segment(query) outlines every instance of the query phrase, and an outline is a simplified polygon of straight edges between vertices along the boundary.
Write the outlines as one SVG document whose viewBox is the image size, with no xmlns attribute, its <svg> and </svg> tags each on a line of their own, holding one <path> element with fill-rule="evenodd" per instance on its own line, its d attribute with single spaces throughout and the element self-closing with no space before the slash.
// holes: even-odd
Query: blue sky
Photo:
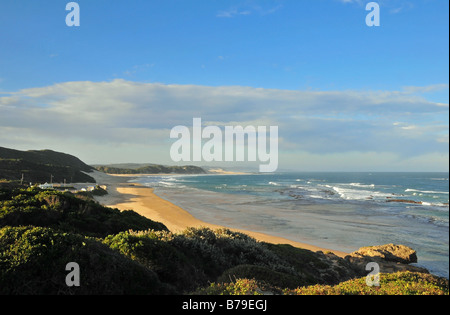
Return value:
<svg viewBox="0 0 450 315">
<path fill-rule="evenodd" d="M 68 27 L 65 23 L 67 1 L 4 0 L 0 7 L 0 146 L 28 149 L 49 148 L 75 154 L 90 163 L 117 162 L 168 162 L 168 131 L 177 124 L 191 125 L 193 116 L 200 116 L 208 123 L 275 124 L 280 126 L 280 167 L 309 170 L 448 170 L 448 57 L 449 3 L 445 0 L 378 0 L 381 10 L 381 27 L 368 27 L 365 23 L 367 1 L 359 0 L 181 0 L 159 1 L 79 0 L 81 27 Z M 51 131 L 59 128 L 67 129 L 64 139 Z M 83 127 L 75 118 L 85 120 Z M 83 110 L 84 117 L 76 111 Z"/>
</svg>

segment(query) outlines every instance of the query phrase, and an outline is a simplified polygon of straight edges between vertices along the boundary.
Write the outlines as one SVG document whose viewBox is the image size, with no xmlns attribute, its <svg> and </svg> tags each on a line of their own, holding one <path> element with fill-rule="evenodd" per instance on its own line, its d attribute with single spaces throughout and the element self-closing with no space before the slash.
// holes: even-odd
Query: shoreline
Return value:
<svg viewBox="0 0 450 315">
<path fill-rule="evenodd" d="M 331 252 L 338 256 L 343 258 L 349 254 L 341 251 L 332 250 L 263 233 L 208 223 L 196 218 L 184 209 L 160 197 L 154 193 L 154 189 L 140 184 L 127 182 L 139 176 L 126 176 L 120 175 L 118 176 L 95 172 L 95 174 L 90 173 L 91 176 L 95 178 L 98 184 L 107 186 L 108 195 L 95 197 L 95 200 L 103 205 L 121 210 L 133 210 L 139 214 L 152 220 L 163 223 L 172 232 L 177 233 L 182 231 L 189 227 L 193 227 L 197 228 L 204 227 L 215 229 L 226 228 L 230 230 L 246 234 L 254 238 L 259 241 L 276 244 L 288 244 L 296 247 L 314 251 Z"/>
</svg>

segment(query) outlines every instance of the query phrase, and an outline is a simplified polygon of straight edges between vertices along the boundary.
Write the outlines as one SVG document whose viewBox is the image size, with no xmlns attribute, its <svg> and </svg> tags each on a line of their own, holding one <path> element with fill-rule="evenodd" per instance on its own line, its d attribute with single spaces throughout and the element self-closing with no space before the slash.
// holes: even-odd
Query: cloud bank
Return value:
<svg viewBox="0 0 450 315">
<path fill-rule="evenodd" d="M 448 90 L 448 84 L 422 87 L 406 87 L 401 91 L 301 91 L 266 89 L 237 86 L 214 87 L 191 85 L 171 85 L 135 82 L 118 79 L 110 82 L 69 82 L 3 94 L 0 98 L 0 146 L 22 149 L 49 148 L 75 154 L 91 163 L 128 162 L 150 162 L 170 164 L 169 151 L 173 141 L 169 137 L 170 129 L 178 125 L 192 126 L 192 119 L 199 116 L 205 124 L 224 126 L 228 125 L 279 126 L 280 144 L 280 168 L 307 170 L 448 170 L 448 119 L 449 109 L 448 105 L 427 100 L 424 93 L 439 90 Z"/>
</svg>

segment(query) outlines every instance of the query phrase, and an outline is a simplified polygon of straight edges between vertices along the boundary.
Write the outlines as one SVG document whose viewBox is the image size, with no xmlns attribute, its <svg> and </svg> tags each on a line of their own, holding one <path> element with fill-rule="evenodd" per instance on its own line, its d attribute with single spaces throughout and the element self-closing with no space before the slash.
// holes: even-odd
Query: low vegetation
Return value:
<svg viewBox="0 0 450 315">
<path fill-rule="evenodd" d="M 285 294 L 306 295 L 449 295 L 449 287 L 448 280 L 436 277 L 429 274 L 410 272 L 400 272 L 392 274 L 380 274 L 380 286 L 367 286 L 365 278 L 353 279 L 334 286 L 325 286 L 317 285 L 308 287 L 298 288 L 294 290 L 286 290 Z"/>
<path fill-rule="evenodd" d="M 380 274 L 380 286 L 367 286 L 365 278 L 352 279 L 333 286 L 327 285 L 318 285 L 299 287 L 295 289 L 285 289 L 277 287 L 270 283 L 253 279 L 238 279 L 232 282 L 224 283 L 213 283 L 206 287 L 195 292 L 196 294 L 209 295 L 256 295 L 271 294 L 294 295 L 449 295 L 448 279 L 440 278 L 428 274 L 409 272 L 399 272 L 392 274 Z"/>
<path fill-rule="evenodd" d="M 60 230 L 66 232 L 76 233 L 88 236 L 105 237 L 109 235 L 132 229 L 137 230 L 153 229 L 156 230 L 168 230 L 163 224 L 150 220 L 140 215 L 133 211 L 122 211 L 102 206 L 94 201 L 77 197 L 67 192 L 61 192 L 50 190 L 47 191 L 35 188 L 8 190 L 0 190 L 0 227 L 9 226 L 31 226 L 48 227 Z"/>
<path fill-rule="evenodd" d="M 49 228 L 35 227 L 5 227 L 0 230 L 0 294 L 140 294 L 164 294 L 173 292 L 168 286 L 161 283 L 155 273 L 132 260 L 127 258 L 98 241 L 78 234 L 66 233 Z M 82 268 L 79 287 L 70 287 L 65 284 L 66 273 L 65 268 L 68 262 L 77 262 Z"/>
</svg>

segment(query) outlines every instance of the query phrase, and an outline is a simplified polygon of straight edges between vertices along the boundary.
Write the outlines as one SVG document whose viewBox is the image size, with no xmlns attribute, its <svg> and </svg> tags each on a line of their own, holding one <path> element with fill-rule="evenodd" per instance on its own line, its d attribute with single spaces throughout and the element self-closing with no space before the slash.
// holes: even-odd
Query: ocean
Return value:
<svg viewBox="0 0 450 315">
<path fill-rule="evenodd" d="M 416 265 L 424 267 L 434 274 L 449 278 L 449 173 L 278 173 L 278 174 L 157 176 L 142 177 L 133 181 L 155 188 L 157 195 L 183 208 L 199 219 L 211 223 L 265 233 L 330 249 L 351 252 L 365 246 L 380 245 L 391 243 L 407 245 L 416 250 L 419 260 Z"/>
</svg>

